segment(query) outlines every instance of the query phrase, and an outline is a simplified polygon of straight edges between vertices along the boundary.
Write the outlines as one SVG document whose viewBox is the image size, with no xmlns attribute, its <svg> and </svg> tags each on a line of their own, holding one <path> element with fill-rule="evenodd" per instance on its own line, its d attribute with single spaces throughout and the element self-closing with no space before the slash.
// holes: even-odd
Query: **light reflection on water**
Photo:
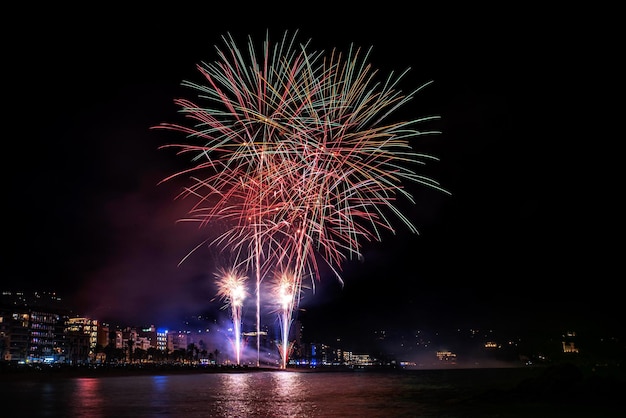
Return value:
<svg viewBox="0 0 626 418">
<path fill-rule="evenodd" d="M 301 417 L 314 415 L 310 403 L 303 394 L 305 389 L 302 374 L 282 371 L 267 373 L 258 373 L 224 374 L 219 376 L 218 388 L 214 402 L 210 409 L 218 416 L 231 417 L 271 416 L 290 417 Z"/>
<path fill-rule="evenodd" d="M 14 382 L 0 378 L 0 414 L 1 418 L 41 417 L 88 418 L 157 417 L 182 417 L 186 418 L 213 417 L 369 417 L 479 417 L 521 417 L 510 407 L 487 414 L 482 410 L 474 410 L 472 415 L 464 409 L 467 405 L 460 402 L 470 393 L 476 393 L 477 388 L 502 387 L 503 377 L 492 372 L 465 372 L 452 375 L 445 372 L 387 373 L 343 372 L 316 373 L 285 371 L 256 371 L 252 372 L 170 375 L 81 378 L 18 379 Z"/>
<path fill-rule="evenodd" d="M 0 414 L 3 418 L 36 417 L 99 418 L 148 417 L 369 417 L 414 416 L 416 402 L 412 396 L 408 405 L 402 398 L 407 396 L 413 383 L 382 374 L 369 375 L 352 372 L 315 373 L 284 371 L 253 372 L 83 378 L 58 378 L 38 380 L 21 380 L 11 383 L 0 380 L 0 400 L 14 407 L 11 415 Z M 398 396 L 404 390 L 404 395 Z"/>
<path fill-rule="evenodd" d="M 73 402 L 70 402 L 70 416 L 74 417 L 95 418 L 103 418 L 102 405 L 103 397 L 101 393 L 101 379 L 95 378 L 76 378 L 75 383 L 76 387 L 75 391 L 76 395 Z"/>
</svg>

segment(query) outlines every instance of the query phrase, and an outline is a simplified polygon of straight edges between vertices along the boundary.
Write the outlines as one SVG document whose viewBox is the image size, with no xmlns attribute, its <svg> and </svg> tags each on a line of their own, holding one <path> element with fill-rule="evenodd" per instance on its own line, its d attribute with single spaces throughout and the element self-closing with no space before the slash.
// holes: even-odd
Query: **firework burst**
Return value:
<svg viewBox="0 0 626 418">
<path fill-rule="evenodd" d="M 177 99 L 176 103 L 191 125 L 164 123 L 156 127 L 184 133 L 188 142 L 165 145 L 191 157 L 192 166 L 165 179 L 189 175 L 192 183 L 179 196 L 197 200 L 185 220 L 198 222 L 202 226 L 218 223 L 229 225 L 226 230 L 210 240 L 212 245 L 237 257 L 256 277 L 257 333 L 260 325 L 260 283 L 269 273 L 289 278 L 291 296 L 298 295 L 288 306 L 289 318 L 282 309 L 283 335 L 287 335 L 292 312 L 297 305 L 303 280 L 310 280 L 313 290 L 315 280 L 320 278 L 319 261 L 324 262 L 341 282 L 341 267 L 344 260 L 361 257 L 362 243 L 381 239 L 383 230 L 395 232 L 394 222 L 398 220 L 413 232 L 418 231 L 396 206 L 399 196 L 415 204 L 404 183 L 417 183 L 446 192 L 433 180 L 416 172 L 414 168 L 436 158 L 413 150 L 409 141 L 415 137 L 438 132 L 417 129 L 436 115 L 399 122 L 389 121 L 390 117 L 429 82 L 408 94 L 403 94 L 397 86 L 405 73 L 377 81 L 378 74 L 367 61 L 370 53 L 352 47 L 346 55 L 333 50 L 330 55 L 308 50 L 310 42 L 300 43 L 286 32 L 278 43 L 272 45 L 268 35 L 259 52 L 250 37 L 246 55 L 231 36 L 224 37 L 225 49 L 217 49 L 218 61 L 198 64 L 203 83 L 182 82 L 197 93 L 197 100 Z"/>
</svg>

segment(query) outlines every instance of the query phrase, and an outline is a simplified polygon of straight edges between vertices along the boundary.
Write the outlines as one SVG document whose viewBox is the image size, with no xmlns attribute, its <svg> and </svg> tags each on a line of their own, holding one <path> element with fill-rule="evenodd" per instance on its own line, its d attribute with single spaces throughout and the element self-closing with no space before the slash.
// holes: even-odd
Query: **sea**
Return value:
<svg viewBox="0 0 626 418">
<path fill-rule="evenodd" d="M 154 417 L 204 418 L 209 417 L 359 417 L 422 417 L 455 418 L 466 417 L 495 418 L 519 417 L 582 417 L 599 418 L 626 417 L 626 410 L 618 399 L 623 388 L 614 388 L 598 393 L 588 385 L 572 387 L 569 392 L 558 389 L 555 385 L 567 385 L 567 377 L 545 378 L 545 370 L 521 368 L 498 368 L 494 369 L 452 369 L 379 371 L 357 370 L 329 372 L 278 370 L 173 374 L 50 377 L 46 376 L 0 378 L 0 418 L 37 417 L 91 418 Z"/>
</svg>

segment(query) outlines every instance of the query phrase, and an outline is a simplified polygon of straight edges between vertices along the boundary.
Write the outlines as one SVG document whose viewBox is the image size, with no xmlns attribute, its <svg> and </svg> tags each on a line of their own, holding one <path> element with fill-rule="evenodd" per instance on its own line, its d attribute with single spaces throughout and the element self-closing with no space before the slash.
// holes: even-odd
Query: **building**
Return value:
<svg viewBox="0 0 626 418">
<path fill-rule="evenodd" d="M 64 325 L 69 313 L 62 304 L 60 299 L 53 293 L 48 293 L 32 292 L 34 293 L 4 291 L 0 296 L 0 340 L 1 358 L 6 361 L 20 363 L 48 363 L 61 362 L 66 361 Z"/>
<path fill-rule="evenodd" d="M 95 361 L 97 346 L 98 342 L 99 326 L 98 320 L 84 317 L 73 317 L 66 320 L 65 333 L 69 343 L 70 339 L 73 344 L 68 344 L 74 353 L 72 357 L 74 362 Z M 80 338 L 81 334 L 87 335 L 86 342 L 87 347 L 79 346 L 77 344 L 83 344 L 84 339 Z M 86 349 L 86 357 L 83 356 Z"/>
</svg>

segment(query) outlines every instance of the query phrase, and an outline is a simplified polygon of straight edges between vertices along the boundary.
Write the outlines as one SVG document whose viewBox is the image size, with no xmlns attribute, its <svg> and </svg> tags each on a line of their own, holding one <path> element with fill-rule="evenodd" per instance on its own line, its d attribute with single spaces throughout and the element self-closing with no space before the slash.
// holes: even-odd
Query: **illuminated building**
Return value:
<svg viewBox="0 0 626 418">
<path fill-rule="evenodd" d="M 2 351 L 2 360 L 20 363 L 52 363 L 64 360 L 64 341 L 63 328 L 65 318 L 64 311 L 61 307 L 59 298 L 53 293 L 45 293 L 35 292 L 28 294 L 21 292 L 2 292 L 0 300 L 0 347 Z"/>
<path fill-rule="evenodd" d="M 83 334 L 87 335 L 88 353 L 89 358 L 95 360 L 95 356 L 96 346 L 98 342 L 98 320 L 82 317 L 76 317 L 74 318 L 69 318 L 66 324 L 65 331 L 66 335 Z M 77 335 L 73 337 L 75 341 L 80 341 Z"/>
<path fill-rule="evenodd" d="M 186 350 L 188 343 L 188 338 L 187 333 L 179 331 L 175 333 L 167 333 L 167 347 L 170 352 L 178 350 Z"/>
<path fill-rule="evenodd" d="M 576 333 L 571 331 L 568 331 L 563 335 L 562 346 L 563 353 L 578 353 L 579 349 L 575 346 Z"/>
<path fill-rule="evenodd" d="M 142 342 L 143 346 L 147 346 L 143 349 L 151 348 L 157 348 L 158 342 L 158 336 L 156 328 L 154 325 L 148 326 L 150 327 L 140 329 L 138 332 L 138 337 L 145 339 L 148 343 L 146 344 Z"/>
<path fill-rule="evenodd" d="M 156 348 L 161 351 L 166 352 L 168 352 L 168 334 L 169 334 L 167 329 L 159 329 L 156 331 L 157 341 Z"/>
<path fill-rule="evenodd" d="M 456 354 L 450 351 L 437 351 L 436 355 L 439 361 L 442 362 L 452 364 L 456 364 Z"/>
</svg>

